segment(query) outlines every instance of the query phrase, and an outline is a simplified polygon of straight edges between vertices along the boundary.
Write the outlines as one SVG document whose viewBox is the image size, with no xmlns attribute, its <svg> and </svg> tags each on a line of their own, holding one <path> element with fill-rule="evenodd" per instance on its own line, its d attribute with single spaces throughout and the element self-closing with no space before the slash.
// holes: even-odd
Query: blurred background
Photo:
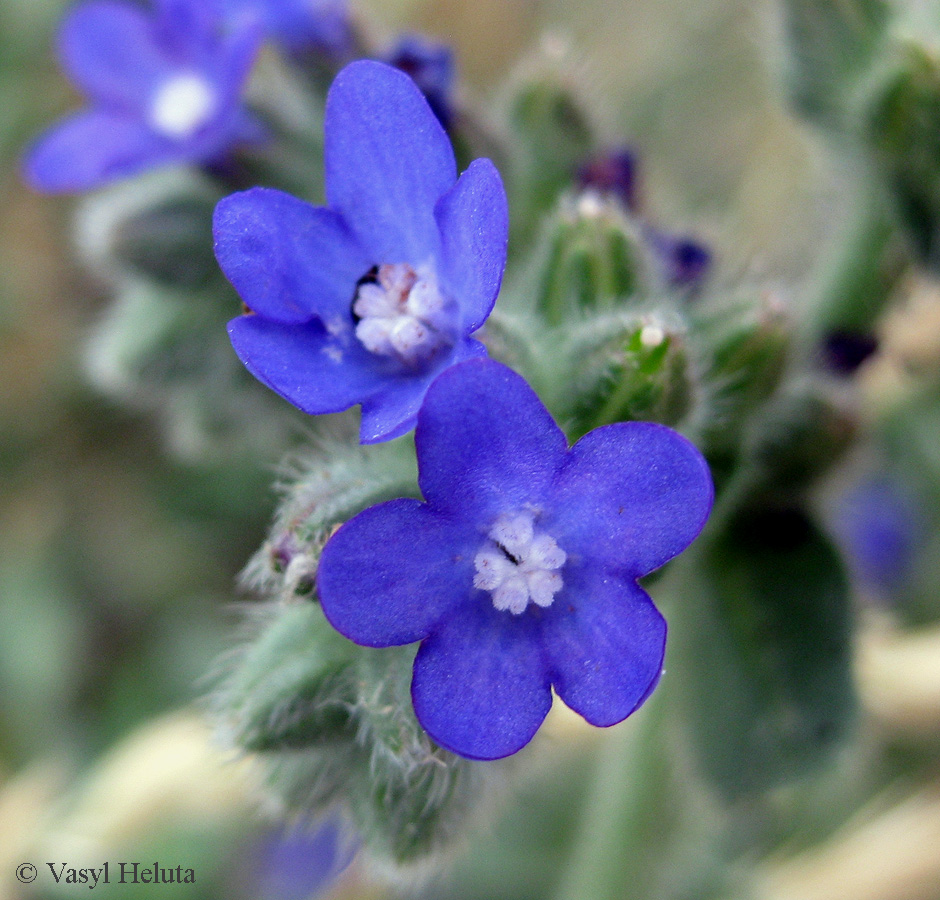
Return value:
<svg viewBox="0 0 940 900">
<path fill-rule="evenodd" d="M 126 859 L 195 869 L 196 885 L 96 887 L 96 896 L 226 898 L 433 896 L 441 899 L 578 897 L 578 875 L 564 865 L 579 840 L 604 845 L 615 838 L 589 830 L 599 798 L 586 787 L 593 766 L 603 765 L 602 735 L 559 712 L 550 723 L 550 747 L 512 791 L 512 802 L 455 857 L 452 879 L 393 889 L 354 861 L 355 840 L 332 823 L 306 823 L 288 836 L 260 802 L 250 765 L 215 746 L 200 708 L 212 662 L 229 648 L 247 595 L 236 590 L 237 575 L 262 541 L 274 510 L 277 455 L 233 470 L 193 463 L 167 442 L 153 409 L 110 400 L 93 387 L 82 357 L 90 334 L 108 306 L 108 286 L 79 260 L 71 239 L 76 200 L 38 196 L 25 187 L 18 172 L 23 148 L 40 130 L 79 102 L 53 56 L 54 31 L 66 5 L 58 0 L 0 0 L 0 758 L 0 899 L 70 896 L 87 885 L 55 885 L 47 862 L 85 868 Z M 829 261 L 826 251 L 851 227 L 858 204 L 854 163 L 789 111 L 783 94 L 779 12 L 773 3 L 747 0 L 474 0 L 359 0 L 356 10 L 382 35 L 415 28 L 454 45 L 462 93 L 483 105 L 497 103 L 520 59 L 557 58 L 574 74 L 607 144 L 628 143 L 638 154 L 646 214 L 664 228 L 696 234 L 711 247 L 720 279 L 755 282 L 796 310 Z M 940 472 L 940 417 L 936 403 L 901 408 L 914 380 L 935 378 L 940 366 L 940 297 L 936 282 L 924 274 L 907 277 L 879 334 L 880 352 L 857 377 L 865 418 L 879 438 L 850 458 L 818 493 L 821 514 L 852 557 L 858 630 L 852 649 L 861 709 L 853 739 L 806 794 L 781 789 L 756 804 L 735 806 L 737 836 L 709 863 L 719 869 L 712 894 L 784 900 L 939 900 L 940 890 L 940 560 L 919 548 L 932 540 L 933 496 L 922 484 Z M 705 791 L 685 795 L 704 831 L 719 813 Z M 661 882 L 648 896 L 686 896 L 678 878 Z M 16 880 L 17 867 L 29 862 L 42 870 L 32 887 Z"/>
</svg>

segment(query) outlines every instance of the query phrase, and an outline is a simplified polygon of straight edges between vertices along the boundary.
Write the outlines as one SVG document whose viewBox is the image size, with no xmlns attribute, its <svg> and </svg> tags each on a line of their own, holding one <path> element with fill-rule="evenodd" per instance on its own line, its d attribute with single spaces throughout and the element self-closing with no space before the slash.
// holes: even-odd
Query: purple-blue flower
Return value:
<svg viewBox="0 0 940 900">
<path fill-rule="evenodd" d="M 308 829 L 301 825 L 278 829 L 265 837 L 244 862 L 246 870 L 243 876 L 252 886 L 251 896 L 272 900 L 311 900 L 325 893 L 353 860 L 356 850 L 356 842 L 350 839 L 337 817 L 328 819 L 316 828 Z"/>
<path fill-rule="evenodd" d="M 349 49 L 352 39 L 352 29 L 347 0 L 216 0 L 223 12 L 230 14 L 252 13 L 260 17 L 268 33 L 284 47 L 292 52 L 315 50 L 334 55 L 341 55 Z"/>
<path fill-rule="evenodd" d="M 552 704 L 552 689 L 591 724 L 608 727 L 628 717 L 650 695 L 662 672 L 667 624 L 637 580 L 681 552 L 700 532 L 712 504 L 712 483 L 705 460 L 690 442 L 667 427 L 649 423 L 618 423 L 595 429 L 569 449 L 564 435 L 524 379 L 493 360 L 473 360 L 450 368 L 431 386 L 418 417 L 416 440 L 420 487 L 426 500 L 400 499 L 371 507 L 341 526 L 324 548 L 319 566 L 318 590 L 324 613 L 336 629 L 359 645 L 381 647 L 422 641 L 414 663 L 412 698 L 419 722 L 440 745 L 469 758 L 494 759 L 515 753 L 533 737 Z"/>
<path fill-rule="evenodd" d="M 299 408 L 313 414 L 336 412 L 361 403 L 361 441 L 389 440 L 410 430 L 429 385 L 440 372 L 460 360 L 486 355 L 485 347 L 470 336 L 483 325 L 495 301 L 505 263 L 508 223 L 506 199 L 499 174 L 489 160 L 476 160 L 458 179 L 451 143 L 417 87 L 405 74 L 380 62 L 353 62 L 339 73 L 328 94 L 325 124 L 326 207 L 314 207 L 279 191 L 257 188 L 228 197 L 219 203 L 215 217 L 216 254 L 223 270 L 251 311 L 228 324 L 236 354 L 256 377 Z"/>
<path fill-rule="evenodd" d="M 837 501 L 833 525 L 837 536 L 847 554 L 849 565 L 860 582 L 868 588 L 891 595 L 910 574 L 923 541 L 925 523 L 923 514 L 909 488 L 897 480 L 886 475 L 875 475 L 854 486 Z"/>
<path fill-rule="evenodd" d="M 58 53 L 68 76 L 88 97 L 91 106 L 62 120 L 41 136 L 25 158 L 25 177 L 37 189 L 49 192 L 83 191 L 163 165 L 175 163 L 208 163 L 217 160 L 236 142 L 258 140 L 261 126 L 244 109 L 240 99 L 262 36 L 255 22 L 249 18 L 231 22 L 225 29 L 202 0 L 156 0 L 153 12 L 122 0 L 95 0 L 76 7 L 64 21 L 59 36 Z"/>
</svg>

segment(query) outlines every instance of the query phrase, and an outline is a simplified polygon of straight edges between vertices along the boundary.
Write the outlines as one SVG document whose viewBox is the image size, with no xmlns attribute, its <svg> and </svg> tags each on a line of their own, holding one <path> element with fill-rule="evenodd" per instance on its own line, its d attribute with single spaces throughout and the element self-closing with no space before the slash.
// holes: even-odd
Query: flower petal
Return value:
<svg viewBox="0 0 940 900">
<path fill-rule="evenodd" d="M 457 754 L 474 759 L 496 759 L 515 753 L 531 740 L 549 711 L 552 701 L 548 674 L 532 619 L 525 617 L 513 619 L 509 613 L 496 611 L 486 596 L 478 592 L 479 602 L 469 602 L 423 642 L 415 659 L 412 692 L 413 705 L 419 722 L 437 743 Z"/>
<path fill-rule="evenodd" d="M 609 576 L 593 567 L 567 567 L 564 573 L 565 585 L 551 606 L 543 612 L 542 629 L 545 651 L 553 670 L 552 680 L 557 693 L 566 704 L 595 726 L 610 726 L 625 719 L 647 698 L 657 683 L 662 672 L 666 635 L 666 623 L 648 595 L 635 583 Z"/>
<path fill-rule="evenodd" d="M 351 308 L 357 280 L 365 274 L 371 265 L 339 216 L 331 210 L 314 207 L 288 194 L 272 189 L 254 188 L 225 198 L 217 205 L 214 216 L 215 253 L 222 269 L 247 305 L 255 312 L 279 323 L 304 322 L 316 316 L 325 321 L 337 319 L 351 331 L 353 327 Z"/>
<path fill-rule="evenodd" d="M 325 615 L 338 631 L 360 645 L 382 647 L 411 643 L 427 636 L 437 623 L 473 592 L 473 544 L 475 535 L 464 526 L 435 513 L 418 500 L 400 499 L 370 507 L 346 523 L 330 538 L 321 555 L 318 573 L 318 591 Z"/>
<path fill-rule="evenodd" d="M 354 339 L 344 341 L 328 333 L 318 321 L 296 324 L 274 322 L 257 315 L 245 315 L 228 322 L 228 332 L 234 348 L 243 363 L 255 377 L 303 411 L 312 414 L 323 414 L 341 411 L 368 398 L 382 386 L 387 377 L 372 362 L 371 355 Z"/>
<path fill-rule="evenodd" d="M 682 551 L 700 532 L 712 507 L 713 489 L 708 465 L 693 444 L 672 429 L 654 423 L 615 423 L 594 430 L 575 444 L 558 480 L 552 512 L 543 524 L 568 554 L 579 554 L 603 564 L 606 569 L 634 579 L 658 568 Z"/>
<path fill-rule="evenodd" d="M 463 314 L 465 335 L 471 333 L 481 326 L 493 308 L 505 268 L 508 237 L 508 209 L 505 191 L 498 171 L 489 159 L 478 159 L 462 174 L 456 185 L 439 200 L 435 212 L 442 238 L 441 278 L 446 290 L 458 300 Z"/>
<path fill-rule="evenodd" d="M 472 360 L 450 367 L 430 387 L 418 417 L 416 439 L 420 488 L 431 506 L 470 518 L 480 526 L 489 526 L 500 514 L 543 502 L 566 453 L 566 438 L 525 380 L 505 366 L 491 360 Z"/>
<path fill-rule="evenodd" d="M 328 94 L 325 122 L 325 170 L 329 205 L 341 213 L 378 264 L 403 262 L 419 265 L 438 255 L 440 240 L 433 205 L 455 183 L 456 171 L 451 143 L 419 90 L 405 74 L 377 61 L 361 60 L 348 65 L 337 76 Z"/>
<path fill-rule="evenodd" d="M 486 357 L 486 347 L 474 339 L 464 339 L 454 349 L 449 357 L 441 364 L 427 372 L 410 377 L 390 378 L 385 387 L 363 404 L 360 433 L 360 441 L 365 444 L 388 440 L 402 435 L 414 428 L 419 409 L 430 385 L 443 368 L 468 359 Z"/>
<path fill-rule="evenodd" d="M 24 177 L 35 189 L 51 193 L 84 191 L 162 164 L 181 160 L 179 147 L 153 134 L 138 120 L 130 116 L 98 110 L 77 113 L 59 122 L 42 135 L 27 154 L 24 164 Z"/>
<path fill-rule="evenodd" d="M 65 20 L 59 35 L 59 51 L 64 67 L 76 84 L 94 100 L 129 110 L 143 110 L 148 102 L 155 85 L 172 71 L 173 65 L 160 47 L 154 18 L 137 6 L 115 0 L 94 0 L 76 7 Z"/>
<path fill-rule="evenodd" d="M 240 107 L 240 100 L 264 38 L 264 30 L 260 20 L 254 17 L 247 17 L 236 22 L 223 37 L 221 43 L 211 43 L 208 48 L 209 58 L 208 62 L 214 71 L 221 94 L 221 106 L 227 109 L 235 109 Z"/>
</svg>

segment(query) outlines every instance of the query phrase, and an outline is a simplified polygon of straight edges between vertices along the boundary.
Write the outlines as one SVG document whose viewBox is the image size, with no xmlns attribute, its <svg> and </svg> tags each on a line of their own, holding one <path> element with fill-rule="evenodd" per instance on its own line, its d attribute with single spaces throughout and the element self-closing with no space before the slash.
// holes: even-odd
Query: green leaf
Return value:
<svg viewBox="0 0 940 900">
<path fill-rule="evenodd" d="M 851 726 L 855 704 L 850 668 L 850 593 L 841 561 L 826 538 L 801 510 L 795 508 L 748 509 L 733 516 L 700 550 L 694 584 L 687 588 L 690 599 L 676 639 L 681 661 L 681 685 L 689 719 L 691 736 L 703 772 L 729 799 L 767 789 L 813 770 L 823 763 Z"/>
</svg>

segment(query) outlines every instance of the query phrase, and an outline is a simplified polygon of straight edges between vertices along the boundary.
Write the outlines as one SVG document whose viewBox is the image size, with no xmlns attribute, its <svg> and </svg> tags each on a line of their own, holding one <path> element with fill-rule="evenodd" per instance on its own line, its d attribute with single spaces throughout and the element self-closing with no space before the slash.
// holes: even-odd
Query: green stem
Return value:
<svg viewBox="0 0 940 900">
<path fill-rule="evenodd" d="M 598 760 L 594 784 L 589 793 L 580 834 L 554 900 L 623 900 L 627 897 L 638 899 L 648 895 L 657 873 L 655 859 L 664 849 L 666 835 L 673 827 L 675 815 L 667 804 L 670 761 L 663 749 L 667 701 L 661 688 L 630 721 L 610 731 Z"/>
</svg>

